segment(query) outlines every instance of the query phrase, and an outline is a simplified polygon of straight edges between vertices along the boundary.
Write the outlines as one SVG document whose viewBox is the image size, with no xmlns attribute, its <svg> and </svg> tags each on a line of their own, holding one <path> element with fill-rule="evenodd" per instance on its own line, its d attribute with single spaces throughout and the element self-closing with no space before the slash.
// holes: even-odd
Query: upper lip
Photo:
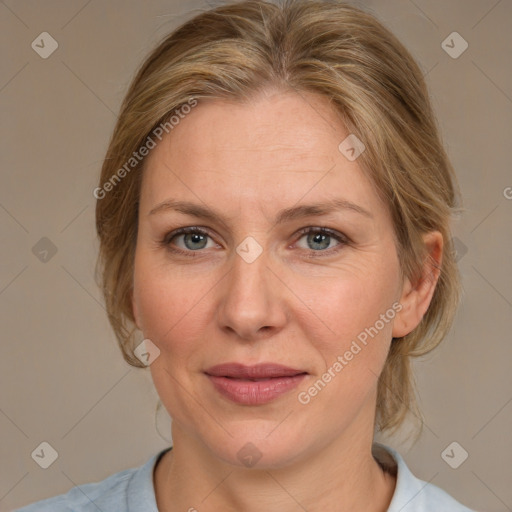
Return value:
<svg viewBox="0 0 512 512">
<path fill-rule="evenodd" d="M 284 377 L 288 377 L 306 373 L 305 371 L 288 367 L 280 364 L 270 363 L 262 363 L 250 366 L 238 363 L 221 363 L 223 364 L 216 365 L 206 370 L 205 373 L 211 376 L 216 376 L 246 379 L 250 379 Z"/>
</svg>

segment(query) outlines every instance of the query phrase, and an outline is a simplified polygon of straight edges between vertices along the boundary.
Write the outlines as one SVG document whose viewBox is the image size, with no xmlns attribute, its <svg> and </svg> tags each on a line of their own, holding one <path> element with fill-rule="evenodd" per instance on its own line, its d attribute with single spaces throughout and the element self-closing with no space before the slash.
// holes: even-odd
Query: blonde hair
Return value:
<svg viewBox="0 0 512 512">
<path fill-rule="evenodd" d="M 418 278 L 427 253 L 421 235 L 433 230 L 441 231 L 445 245 L 439 279 L 430 305 L 420 324 L 403 338 L 394 338 L 378 384 L 376 423 L 380 431 L 397 429 L 403 422 L 408 410 L 417 411 L 411 358 L 426 354 L 438 345 L 449 330 L 459 301 L 460 283 L 450 235 L 450 222 L 460 200 L 455 175 L 441 141 L 422 72 L 413 58 L 396 37 L 371 15 L 346 3 L 319 1 L 284 1 L 277 3 L 253 0 L 221 6 L 199 14 L 166 37 L 149 55 L 134 78 L 124 99 L 102 168 L 96 204 L 96 228 L 101 243 L 96 274 L 103 290 L 108 316 L 125 359 L 131 366 L 144 366 L 134 355 L 136 327 L 134 322 L 131 299 L 138 216 L 138 205 L 144 158 L 127 171 L 126 163 L 144 143 L 152 132 L 192 99 L 211 98 L 247 101 L 268 87 L 315 93 L 328 98 L 349 131 L 363 141 L 366 149 L 358 158 L 359 165 L 370 178 L 392 214 L 402 276 Z"/>
</svg>

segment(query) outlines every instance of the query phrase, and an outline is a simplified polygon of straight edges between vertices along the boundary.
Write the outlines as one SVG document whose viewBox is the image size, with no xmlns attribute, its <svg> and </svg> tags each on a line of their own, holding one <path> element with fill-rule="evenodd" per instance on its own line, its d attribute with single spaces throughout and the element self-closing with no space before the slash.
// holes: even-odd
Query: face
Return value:
<svg viewBox="0 0 512 512">
<path fill-rule="evenodd" d="M 173 420 L 174 443 L 183 438 L 201 447 L 200 451 L 240 466 L 240 452 L 262 453 L 261 464 L 270 467 L 282 466 L 322 449 L 339 439 L 350 440 L 373 429 L 377 379 L 385 361 L 396 323 L 403 289 L 390 214 L 356 161 L 349 161 L 337 148 L 349 134 L 324 97 L 271 91 L 246 104 L 210 100 L 195 107 L 149 155 L 142 182 L 134 275 L 133 306 L 138 327 L 161 351 L 150 367 L 157 392 Z M 207 370 L 222 363 L 239 363 L 249 366 L 265 363 L 284 365 L 303 375 L 248 382 L 244 379 L 208 376 Z M 170 201 L 186 202 L 211 212 L 210 217 L 190 208 L 174 209 Z M 196 228 L 197 232 L 179 233 L 181 228 Z"/>
</svg>

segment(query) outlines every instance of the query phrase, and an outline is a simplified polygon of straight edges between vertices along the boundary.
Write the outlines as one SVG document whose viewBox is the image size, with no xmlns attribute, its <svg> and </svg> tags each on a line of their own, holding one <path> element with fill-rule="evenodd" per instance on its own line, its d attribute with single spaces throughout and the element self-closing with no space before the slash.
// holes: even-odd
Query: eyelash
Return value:
<svg viewBox="0 0 512 512">
<path fill-rule="evenodd" d="M 340 244 L 330 249 L 317 251 L 311 250 L 310 249 L 308 257 L 315 258 L 330 256 L 339 251 L 345 246 L 349 244 L 350 240 L 347 236 L 325 227 L 310 227 L 312 226 L 301 229 L 298 234 L 297 242 L 305 235 L 312 233 L 327 235 L 335 239 Z M 174 253 L 192 257 L 198 257 L 201 250 L 194 251 L 190 250 L 185 250 L 171 246 L 171 241 L 178 236 L 182 234 L 196 234 L 205 235 L 212 238 L 207 231 L 198 227 L 182 227 L 166 235 L 160 244 Z"/>
</svg>

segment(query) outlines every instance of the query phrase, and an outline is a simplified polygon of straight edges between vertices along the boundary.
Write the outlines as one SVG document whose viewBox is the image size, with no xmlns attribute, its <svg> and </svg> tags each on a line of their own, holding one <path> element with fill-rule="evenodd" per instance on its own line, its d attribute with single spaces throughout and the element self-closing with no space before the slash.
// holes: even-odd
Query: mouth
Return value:
<svg viewBox="0 0 512 512">
<path fill-rule="evenodd" d="M 212 376 L 254 381 L 274 378 L 289 377 L 307 373 L 306 371 L 292 368 L 280 364 L 270 363 L 262 363 L 251 366 L 238 363 L 224 363 L 212 367 L 205 371 L 206 374 Z"/>
<path fill-rule="evenodd" d="M 308 373 L 306 371 L 272 363 L 263 363 L 253 366 L 249 366 L 238 363 L 224 363 L 210 368 L 204 372 L 215 388 L 221 395 L 238 404 L 249 405 L 261 405 L 274 400 L 296 387 L 305 377 Z"/>
</svg>

